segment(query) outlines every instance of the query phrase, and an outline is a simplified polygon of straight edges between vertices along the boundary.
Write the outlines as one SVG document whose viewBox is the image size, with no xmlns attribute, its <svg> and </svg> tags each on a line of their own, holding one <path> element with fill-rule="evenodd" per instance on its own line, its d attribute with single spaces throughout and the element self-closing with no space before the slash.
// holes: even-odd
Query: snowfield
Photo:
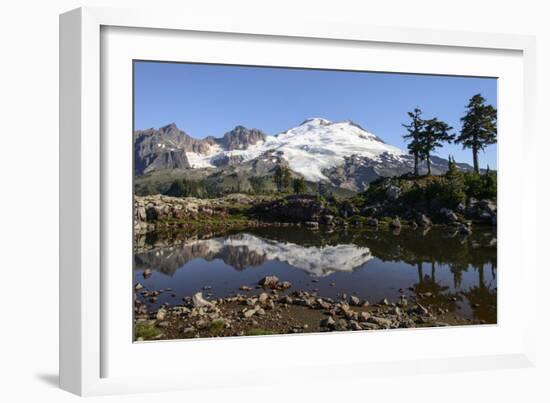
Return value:
<svg viewBox="0 0 550 403">
<path fill-rule="evenodd" d="M 312 181 L 329 180 L 323 173 L 323 170 L 344 164 L 345 157 L 356 155 L 376 160 L 384 153 L 388 153 L 398 159 L 406 153 L 398 148 L 387 144 L 373 134 L 368 132 L 355 123 L 349 121 L 333 122 L 320 118 L 310 118 L 298 126 L 273 136 L 268 136 L 265 142 L 258 143 L 243 150 L 224 151 L 219 147 L 211 147 L 207 154 L 186 153 L 192 168 L 214 167 L 213 161 L 224 156 L 241 156 L 244 162 L 257 158 L 265 154 L 266 159 L 277 156 L 284 158 L 288 163 L 291 170 L 303 176 L 307 180 Z"/>
</svg>

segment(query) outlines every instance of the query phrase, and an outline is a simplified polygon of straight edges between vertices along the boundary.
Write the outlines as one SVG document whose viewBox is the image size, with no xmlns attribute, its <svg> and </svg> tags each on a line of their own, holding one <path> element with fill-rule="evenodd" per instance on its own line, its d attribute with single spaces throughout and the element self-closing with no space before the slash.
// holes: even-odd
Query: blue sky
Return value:
<svg viewBox="0 0 550 403">
<path fill-rule="evenodd" d="M 252 67 L 150 62 L 134 62 L 134 125 L 136 129 L 155 128 L 174 122 L 182 130 L 194 137 L 201 138 L 211 135 L 219 137 L 237 125 L 260 129 L 269 134 L 275 134 L 295 126 L 310 117 L 322 117 L 333 121 L 352 120 L 389 143 L 404 149 L 406 145 L 402 137 L 405 132 L 401 124 L 408 122 L 407 112 L 418 106 L 423 110 L 425 118 L 438 117 L 460 131 L 460 119 L 471 96 L 479 92 L 496 107 L 497 79 L 402 74 Z M 445 158 L 451 153 L 458 162 L 472 162 L 471 150 L 462 150 L 461 145 L 446 145 L 436 153 Z M 480 154 L 480 166 L 496 168 L 496 144 Z"/>
</svg>

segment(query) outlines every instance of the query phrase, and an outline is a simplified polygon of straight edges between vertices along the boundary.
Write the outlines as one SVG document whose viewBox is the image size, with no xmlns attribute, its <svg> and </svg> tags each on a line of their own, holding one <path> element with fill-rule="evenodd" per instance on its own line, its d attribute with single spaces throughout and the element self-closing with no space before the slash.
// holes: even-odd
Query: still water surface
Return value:
<svg viewBox="0 0 550 403">
<path fill-rule="evenodd" d="M 471 237 L 449 234 L 448 229 L 433 228 L 426 232 L 419 230 L 404 230 L 398 233 L 383 230 L 375 231 L 344 230 L 332 232 L 312 231 L 297 227 L 280 228 L 255 228 L 197 239 L 188 239 L 181 243 L 152 234 L 141 240 L 141 245 L 134 254 L 134 283 L 141 283 L 149 290 L 172 289 L 159 295 L 157 302 L 148 304 L 153 309 L 164 303 L 177 304 L 185 297 L 201 291 L 210 298 L 220 298 L 242 293 L 238 288 L 244 284 L 254 288 L 260 279 L 273 274 L 283 281 L 290 281 L 293 285 L 289 292 L 300 290 L 315 291 L 321 296 L 336 298 L 343 294 L 356 295 L 371 302 L 379 302 L 383 297 L 395 302 L 401 293 L 408 295 L 427 294 L 430 305 L 449 310 L 459 316 L 482 320 L 488 323 L 496 323 L 497 284 L 496 231 L 477 228 Z M 143 278 L 143 271 L 148 268 L 154 272 L 149 278 Z"/>
</svg>

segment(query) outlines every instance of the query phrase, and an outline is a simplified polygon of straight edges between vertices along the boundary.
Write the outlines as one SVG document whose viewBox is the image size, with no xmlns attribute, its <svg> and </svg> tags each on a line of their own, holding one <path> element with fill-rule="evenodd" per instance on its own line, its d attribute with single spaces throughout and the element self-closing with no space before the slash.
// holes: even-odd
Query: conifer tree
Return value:
<svg viewBox="0 0 550 403">
<path fill-rule="evenodd" d="M 297 178 L 293 180 L 292 185 L 294 193 L 297 194 L 305 193 L 307 190 L 306 183 L 305 185 L 305 180 L 302 178 Z"/>
<path fill-rule="evenodd" d="M 462 126 L 460 135 L 456 138 L 455 143 L 461 143 L 464 149 L 468 148 L 472 150 L 474 171 L 479 174 L 479 165 L 478 156 L 479 152 L 484 150 L 488 145 L 496 143 L 497 139 L 497 110 L 491 105 L 487 105 L 485 99 L 479 94 L 475 94 L 468 102 L 466 114 L 461 118 Z"/>
<path fill-rule="evenodd" d="M 447 177 L 451 179 L 456 178 L 458 174 L 458 168 L 454 158 L 452 155 L 449 155 L 448 160 L 448 170 L 446 174 Z"/>
<path fill-rule="evenodd" d="M 276 185 L 279 192 L 283 192 L 287 190 L 290 186 L 291 180 L 291 176 L 289 168 L 287 166 L 277 165 L 274 175 L 274 180 Z"/>
<path fill-rule="evenodd" d="M 443 142 L 450 142 L 454 140 L 455 135 L 450 133 L 453 128 L 446 123 L 436 118 L 433 118 L 428 120 L 424 121 L 424 127 L 420 136 L 420 152 L 421 158 L 426 160 L 427 164 L 428 175 L 431 175 L 431 162 L 430 158 L 431 154 L 435 149 L 443 146 Z"/>
<path fill-rule="evenodd" d="M 401 124 L 409 133 L 403 136 L 404 139 L 411 139 L 407 146 L 409 154 L 413 155 L 414 159 L 414 175 L 417 176 L 419 175 L 419 164 L 421 156 L 421 151 L 422 151 L 420 139 L 422 132 L 424 129 L 424 122 L 421 117 L 422 112 L 420 108 L 416 107 L 412 112 L 407 113 L 411 120 L 410 124 Z"/>
</svg>

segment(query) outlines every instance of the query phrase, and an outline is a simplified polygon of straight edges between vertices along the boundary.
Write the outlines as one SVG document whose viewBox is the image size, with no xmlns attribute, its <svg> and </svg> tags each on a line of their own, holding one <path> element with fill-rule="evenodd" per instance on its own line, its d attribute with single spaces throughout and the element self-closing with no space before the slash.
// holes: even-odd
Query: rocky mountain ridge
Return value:
<svg viewBox="0 0 550 403">
<path fill-rule="evenodd" d="M 273 136 L 268 135 L 260 130 L 238 126 L 218 138 L 210 136 L 203 139 L 195 139 L 172 123 L 159 129 L 142 130 L 134 132 L 135 150 L 135 173 L 137 177 L 160 171 L 178 170 L 178 175 L 184 179 L 208 177 L 215 174 L 217 178 L 228 177 L 261 177 L 271 175 L 276 166 L 282 163 L 287 166 L 295 177 L 301 177 L 312 183 L 323 182 L 335 187 L 353 191 L 361 191 L 367 188 L 369 183 L 381 177 L 397 176 L 412 171 L 413 157 L 388 143 L 351 121 L 333 122 L 320 118 L 310 118 L 297 126 Z M 431 159 L 433 175 L 444 174 L 448 168 L 447 160 L 433 155 Z M 466 171 L 472 168 L 467 164 L 457 164 L 460 170 Z M 425 173 L 426 167 L 424 163 L 420 167 L 420 173 Z M 255 167 L 262 167 L 256 173 Z"/>
</svg>

